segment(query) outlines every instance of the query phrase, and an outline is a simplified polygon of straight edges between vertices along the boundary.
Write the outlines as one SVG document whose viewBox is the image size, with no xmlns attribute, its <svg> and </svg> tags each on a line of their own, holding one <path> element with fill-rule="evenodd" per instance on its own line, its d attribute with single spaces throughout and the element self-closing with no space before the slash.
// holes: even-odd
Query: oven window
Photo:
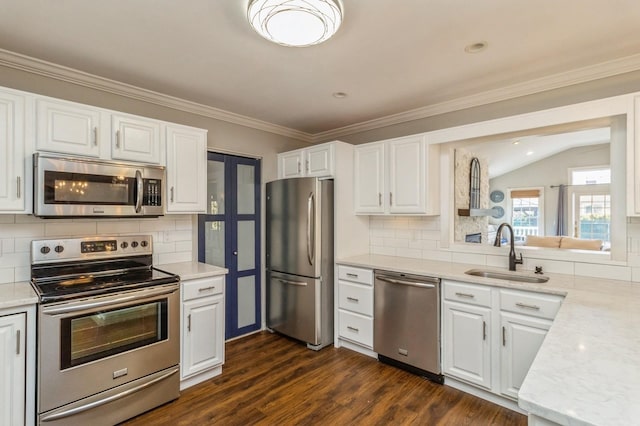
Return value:
<svg viewBox="0 0 640 426">
<path fill-rule="evenodd" d="M 61 360 L 61 368 L 64 369 L 158 342 L 167 339 L 168 332 L 167 299 L 159 301 L 110 310 L 97 312 L 86 315 L 62 319 L 61 328 L 62 341 Z"/>
<path fill-rule="evenodd" d="M 52 171 L 45 171 L 44 183 L 45 204 L 113 205 L 134 205 L 135 179 L 128 177 L 84 174 Z"/>
</svg>

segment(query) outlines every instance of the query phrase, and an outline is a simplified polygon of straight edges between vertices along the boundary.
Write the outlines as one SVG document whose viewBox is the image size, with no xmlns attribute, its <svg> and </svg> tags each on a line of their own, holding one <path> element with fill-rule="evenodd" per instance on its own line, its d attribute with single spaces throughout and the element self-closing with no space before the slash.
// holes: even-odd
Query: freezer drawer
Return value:
<svg viewBox="0 0 640 426">
<path fill-rule="evenodd" d="M 267 326 L 271 329 L 286 335 L 313 345 L 321 344 L 320 304 L 321 282 L 317 279 L 271 272 L 268 272 L 267 311 Z"/>
</svg>

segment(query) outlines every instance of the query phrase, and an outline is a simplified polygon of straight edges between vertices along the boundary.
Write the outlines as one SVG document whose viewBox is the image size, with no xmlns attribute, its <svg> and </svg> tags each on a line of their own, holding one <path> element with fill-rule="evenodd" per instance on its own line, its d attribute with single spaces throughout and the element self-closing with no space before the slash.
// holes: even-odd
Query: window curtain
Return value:
<svg viewBox="0 0 640 426">
<path fill-rule="evenodd" d="M 567 226 L 566 222 L 567 214 L 567 203 L 566 190 L 567 186 L 561 183 L 558 187 L 558 206 L 556 224 L 557 222 L 556 233 L 557 236 L 562 236 L 567 235 Z"/>
</svg>

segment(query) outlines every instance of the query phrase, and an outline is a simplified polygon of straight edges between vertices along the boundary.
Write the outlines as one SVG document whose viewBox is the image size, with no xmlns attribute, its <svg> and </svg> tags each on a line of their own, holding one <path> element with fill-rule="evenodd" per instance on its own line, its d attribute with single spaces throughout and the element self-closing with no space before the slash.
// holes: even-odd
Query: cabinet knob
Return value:
<svg viewBox="0 0 640 426">
<path fill-rule="evenodd" d="M 236 251 L 234 251 L 232 252 L 234 256 L 237 256 L 238 254 L 238 252 Z"/>
</svg>

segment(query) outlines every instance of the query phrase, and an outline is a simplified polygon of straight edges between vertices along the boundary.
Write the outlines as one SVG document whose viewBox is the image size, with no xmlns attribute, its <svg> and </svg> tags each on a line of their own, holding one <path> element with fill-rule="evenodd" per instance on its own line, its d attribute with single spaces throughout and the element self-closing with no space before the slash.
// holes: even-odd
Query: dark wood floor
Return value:
<svg viewBox="0 0 640 426">
<path fill-rule="evenodd" d="M 342 425 L 526 425 L 526 417 L 449 387 L 436 384 L 347 349 L 328 347 L 316 352 L 309 350 L 303 345 L 278 335 L 263 332 L 226 344 L 226 361 L 222 375 L 185 390 L 179 399 L 126 422 L 127 426 L 144 425 L 313 425 L 317 424 Z"/>
</svg>

